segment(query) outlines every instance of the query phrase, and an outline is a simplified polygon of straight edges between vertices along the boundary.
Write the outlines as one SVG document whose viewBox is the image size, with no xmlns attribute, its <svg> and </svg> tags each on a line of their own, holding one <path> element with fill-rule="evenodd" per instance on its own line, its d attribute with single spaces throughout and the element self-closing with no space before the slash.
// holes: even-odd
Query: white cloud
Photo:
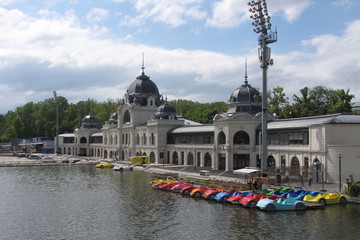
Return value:
<svg viewBox="0 0 360 240">
<path fill-rule="evenodd" d="M 214 3 L 212 7 L 212 17 L 207 19 L 207 25 L 213 27 L 224 28 L 235 27 L 249 19 L 248 14 L 248 9 L 247 0 L 223 0 Z"/>
<path fill-rule="evenodd" d="M 231 28 L 236 27 L 246 21 L 250 20 L 248 11 L 249 11 L 248 0 L 221 0 L 216 2 L 212 6 L 212 13 L 211 17 L 207 18 L 207 25 L 212 27 L 223 28 Z M 300 17 L 303 12 L 308 8 L 309 8 L 312 2 L 311 0 L 304 0 L 300 1 L 296 0 L 272 0 L 267 2 L 270 15 L 275 14 L 283 14 L 285 19 L 289 22 L 292 22 Z"/>
<path fill-rule="evenodd" d="M 157 85 L 160 91 L 172 98 L 185 98 L 190 100 L 203 102 L 226 101 L 232 92 L 244 82 L 244 58 L 248 58 L 249 83 L 254 87 L 261 88 L 261 71 L 257 57 L 257 48 L 252 49 L 244 56 L 234 56 L 202 50 L 167 49 L 138 44 L 129 44 L 124 41 L 131 39 L 131 35 L 126 34 L 115 39 L 105 39 L 102 34 L 104 30 L 81 26 L 77 17 L 70 11 L 63 15 L 48 11 L 39 18 L 32 17 L 18 10 L 8 10 L 0 8 L 0 50 L 0 85 L 2 92 L 0 99 L 0 114 L 5 112 L 29 101 L 41 101 L 52 96 L 53 89 L 72 102 L 92 98 L 99 100 L 113 99 L 123 97 L 127 89 L 140 72 L 141 62 L 141 53 L 145 52 L 145 72 Z M 303 50 L 282 55 L 272 54 L 276 64 L 268 69 L 269 89 L 282 85 L 289 98 L 305 86 L 313 87 L 320 84 L 333 88 L 349 88 L 355 95 L 360 96 L 358 77 L 360 73 L 360 60 L 358 54 L 360 50 L 360 21 L 350 22 L 342 36 L 323 35 L 303 40 Z"/>
<path fill-rule="evenodd" d="M 6 6 L 14 2 L 16 0 L 0 0 L 0 6 Z"/>
<path fill-rule="evenodd" d="M 274 56 L 275 62 L 274 70 L 272 80 L 271 86 L 278 85 L 283 86 L 290 96 L 295 93 L 305 86 L 312 87 L 321 85 L 336 89 L 350 89 L 351 93 L 359 98 L 360 94 L 360 84 L 358 80 L 360 73 L 360 57 L 358 54 L 360 51 L 360 33 L 355 29 L 360 29 L 360 20 L 350 23 L 342 36 L 329 35 L 320 35 L 303 42 L 304 52 L 294 52 L 284 55 L 280 55 Z"/>
<path fill-rule="evenodd" d="M 100 8 L 92 8 L 86 16 L 87 20 L 90 22 L 100 22 L 108 18 L 109 16 L 109 10 Z"/>
<path fill-rule="evenodd" d="M 300 1 L 296 0 L 271 0 L 273 1 L 268 1 L 268 8 L 271 16 L 272 15 L 279 14 L 283 14 L 286 21 L 291 22 L 292 22 L 298 19 L 304 11 L 310 7 L 313 3 L 313 0 L 304 0 Z"/>
<path fill-rule="evenodd" d="M 359 1 L 355 0 L 336 0 L 332 2 L 333 5 L 340 6 L 344 6 L 349 8 L 355 5 L 359 5 L 360 4 Z"/>
<path fill-rule="evenodd" d="M 148 20 L 155 22 L 160 22 L 175 27 L 186 24 L 188 20 L 195 20 L 204 19 L 207 13 L 201 10 L 200 4 L 203 0 L 183 0 L 179 1 L 157 0 L 137 0 L 135 4 L 135 8 L 140 14 L 134 17 L 127 15 L 124 18 L 121 22 L 121 25 L 143 25 Z"/>
</svg>

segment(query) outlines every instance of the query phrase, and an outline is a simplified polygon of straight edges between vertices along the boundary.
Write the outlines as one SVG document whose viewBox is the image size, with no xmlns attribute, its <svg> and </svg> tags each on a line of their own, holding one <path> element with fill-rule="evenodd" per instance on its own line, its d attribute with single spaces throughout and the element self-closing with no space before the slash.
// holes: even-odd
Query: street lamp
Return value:
<svg viewBox="0 0 360 240">
<path fill-rule="evenodd" d="M 58 150 L 59 142 L 58 144 L 59 136 L 59 122 L 58 118 L 59 112 L 59 99 L 58 99 L 56 91 L 53 91 L 54 98 L 56 102 L 56 139 L 55 154 L 59 153 L 58 152 Z"/>
<path fill-rule="evenodd" d="M 196 154 L 197 154 L 195 149 L 194 152 L 194 171 L 196 172 L 197 156 Z"/>
<path fill-rule="evenodd" d="M 341 188 L 341 162 L 342 154 L 339 154 L 339 192 L 340 194 L 342 189 Z"/>
<path fill-rule="evenodd" d="M 273 43 L 277 41 L 277 31 L 273 32 L 271 30 L 271 26 L 270 20 L 271 18 L 268 13 L 267 7 L 266 0 L 251 0 L 248 4 L 250 7 L 249 11 L 253 14 L 249 17 L 253 20 L 252 24 L 254 27 L 253 31 L 259 34 L 258 43 L 260 46 L 258 49 L 258 54 L 259 60 L 261 64 L 260 66 L 263 70 L 263 82 L 262 86 L 263 90 L 262 95 L 262 137 L 261 168 L 262 172 L 267 170 L 267 104 L 267 68 L 271 65 L 273 65 L 273 59 L 271 59 L 271 49 L 266 45 Z"/>
</svg>

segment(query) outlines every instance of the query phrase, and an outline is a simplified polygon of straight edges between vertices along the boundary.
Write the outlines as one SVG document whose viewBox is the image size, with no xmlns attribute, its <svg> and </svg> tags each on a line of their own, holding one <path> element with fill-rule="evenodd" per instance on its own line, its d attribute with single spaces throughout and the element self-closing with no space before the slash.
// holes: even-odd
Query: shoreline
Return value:
<svg viewBox="0 0 360 240">
<path fill-rule="evenodd" d="M 213 185 L 230 189 L 236 189 L 242 191 L 248 190 L 247 187 L 247 179 L 242 176 L 234 174 L 230 172 L 218 171 L 211 170 L 207 168 L 190 166 L 164 164 L 147 164 L 142 166 L 134 166 L 134 171 L 141 171 L 149 173 L 153 175 L 153 177 L 157 179 L 171 177 L 180 179 L 191 182 L 197 185 Z M 76 156 L 58 157 L 52 160 L 34 159 L 36 160 L 31 159 L 21 158 L 13 156 L 8 156 L 0 155 L 0 167 L 25 167 L 48 166 L 79 165 L 95 165 L 100 162 L 104 161 L 114 163 L 129 165 L 130 161 L 108 161 L 103 159 L 97 158 L 80 157 Z M 287 184 L 277 185 L 265 185 L 264 188 L 270 189 L 282 187 L 289 187 L 308 190 L 317 191 L 333 192 L 338 193 L 338 184 L 320 183 L 315 183 L 310 186 L 297 186 L 297 184 L 291 185 Z M 349 196 L 341 192 L 346 198 L 349 203 L 360 204 L 360 197 Z M 201 171 L 205 171 L 204 170 L 208 172 L 208 175 L 201 175 Z"/>
</svg>

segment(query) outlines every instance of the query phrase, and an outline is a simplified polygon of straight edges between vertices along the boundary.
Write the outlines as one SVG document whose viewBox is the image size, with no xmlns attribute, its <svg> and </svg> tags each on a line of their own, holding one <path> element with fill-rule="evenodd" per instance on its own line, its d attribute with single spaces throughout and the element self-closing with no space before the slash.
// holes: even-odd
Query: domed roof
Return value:
<svg viewBox="0 0 360 240">
<path fill-rule="evenodd" d="M 100 129 L 100 124 L 98 120 L 94 115 L 90 114 L 86 116 L 85 116 L 82 121 L 81 128 L 86 129 L 90 129 L 95 128 Z"/>
<path fill-rule="evenodd" d="M 112 114 L 109 119 L 109 124 L 117 124 L 118 122 L 118 116 L 117 112 L 116 112 Z"/>
<path fill-rule="evenodd" d="M 145 67 L 142 67 L 142 74 L 137 77 L 135 81 L 131 84 L 127 91 L 127 93 L 129 97 L 129 103 L 132 103 L 137 105 L 146 106 L 148 103 L 150 99 L 151 103 L 154 99 L 153 105 L 158 107 L 161 103 L 160 102 L 160 96 L 159 91 L 156 85 L 144 72 Z M 151 106 L 153 106 L 152 103 Z"/>
<path fill-rule="evenodd" d="M 157 108 L 157 112 L 154 114 L 154 118 L 157 119 L 169 119 L 171 115 L 174 118 L 172 119 L 177 119 L 176 114 L 176 109 L 168 104 L 167 99 L 164 103 Z"/>
<path fill-rule="evenodd" d="M 137 77 L 135 81 L 131 84 L 127 91 L 127 92 L 129 95 L 140 94 L 148 94 L 153 95 L 151 94 L 159 95 L 159 92 L 157 87 L 155 83 L 146 75 L 143 73 Z"/>
<path fill-rule="evenodd" d="M 245 79 L 245 83 L 238 88 L 231 94 L 230 99 L 230 103 L 228 113 L 242 112 L 246 112 L 251 114 L 255 114 L 262 111 L 261 110 L 262 101 L 261 96 L 259 91 L 258 91 L 249 84 L 248 83 Z"/>
</svg>

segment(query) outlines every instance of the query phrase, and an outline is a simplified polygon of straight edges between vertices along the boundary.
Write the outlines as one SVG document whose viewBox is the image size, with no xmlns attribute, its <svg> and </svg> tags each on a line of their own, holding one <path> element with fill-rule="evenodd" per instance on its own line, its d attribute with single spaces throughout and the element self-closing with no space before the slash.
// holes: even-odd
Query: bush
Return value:
<svg viewBox="0 0 360 240">
<path fill-rule="evenodd" d="M 348 188 L 346 188 L 345 192 L 347 195 L 354 196 L 358 196 L 360 193 L 360 183 L 359 182 L 351 184 Z"/>
</svg>

